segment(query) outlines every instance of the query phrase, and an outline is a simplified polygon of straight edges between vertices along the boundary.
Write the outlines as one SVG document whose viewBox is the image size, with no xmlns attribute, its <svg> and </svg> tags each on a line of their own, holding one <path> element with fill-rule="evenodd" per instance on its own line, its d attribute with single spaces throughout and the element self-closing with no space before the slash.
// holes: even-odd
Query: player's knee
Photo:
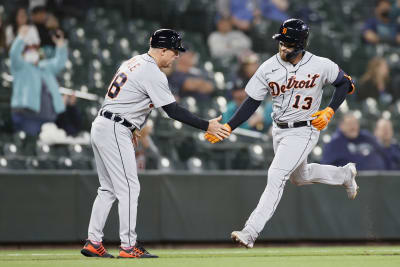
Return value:
<svg viewBox="0 0 400 267">
<path fill-rule="evenodd" d="M 114 201 L 116 200 L 116 196 L 114 192 L 112 191 L 114 190 L 107 189 L 100 187 L 99 187 L 97 191 L 98 192 L 98 196 L 102 198 L 107 198 L 109 200 Z"/>
<path fill-rule="evenodd" d="M 283 170 L 276 168 L 269 168 L 268 173 L 268 177 L 269 181 L 274 180 L 278 180 L 280 181 L 285 180 L 285 182 L 288 178 L 289 173 L 288 172 L 287 170 Z"/>
</svg>

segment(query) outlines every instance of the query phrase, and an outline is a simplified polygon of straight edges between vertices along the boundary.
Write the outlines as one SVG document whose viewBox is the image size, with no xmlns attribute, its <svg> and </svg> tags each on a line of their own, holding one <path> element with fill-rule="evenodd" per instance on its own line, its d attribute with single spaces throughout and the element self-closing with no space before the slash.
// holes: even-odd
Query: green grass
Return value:
<svg viewBox="0 0 400 267">
<path fill-rule="evenodd" d="M 222 266 L 226 267 L 235 266 L 251 267 L 260 266 L 271 266 L 275 267 L 292 266 L 300 267 L 304 266 L 311 267 L 323 267 L 327 266 L 338 267 L 353 267 L 400 266 L 400 246 L 377 246 L 335 247 L 269 247 L 249 249 L 239 248 L 193 249 L 150 249 L 151 252 L 160 256 L 158 259 L 110 259 L 88 258 L 84 257 L 80 254 L 79 249 L 66 249 L 4 250 L 0 251 L 0 266 L 62 266 L 93 266 L 97 267 L 110 266 L 131 266 L 135 265 L 143 267 L 148 266 L 166 266 L 177 267 L 181 266 L 190 267 L 201 267 Z M 113 255 L 117 255 L 117 250 L 109 250 Z"/>
</svg>

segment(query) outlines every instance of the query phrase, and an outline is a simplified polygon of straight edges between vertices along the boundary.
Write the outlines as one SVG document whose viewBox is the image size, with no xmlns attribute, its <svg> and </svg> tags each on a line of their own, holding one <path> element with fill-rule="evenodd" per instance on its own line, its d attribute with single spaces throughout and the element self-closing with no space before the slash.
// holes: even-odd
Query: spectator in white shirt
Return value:
<svg viewBox="0 0 400 267">
<path fill-rule="evenodd" d="M 251 50 L 252 43 L 249 37 L 242 32 L 237 30 L 233 30 L 231 20 L 230 18 L 220 18 L 217 24 L 217 30 L 209 35 L 208 39 L 208 43 L 212 58 L 222 58 L 239 56 L 242 52 L 247 50 Z"/>
</svg>

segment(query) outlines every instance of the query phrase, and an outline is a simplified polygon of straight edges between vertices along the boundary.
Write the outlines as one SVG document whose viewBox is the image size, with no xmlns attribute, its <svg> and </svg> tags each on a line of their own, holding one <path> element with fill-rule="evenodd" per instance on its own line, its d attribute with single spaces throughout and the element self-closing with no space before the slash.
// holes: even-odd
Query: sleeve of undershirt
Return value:
<svg viewBox="0 0 400 267">
<path fill-rule="evenodd" d="M 166 112 L 169 117 L 176 120 L 189 125 L 195 128 L 207 131 L 209 124 L 209 122 L 200 118 L 196 116 L 186 109 L 180 106 L 175 102 L 162 106 L 163 110 Z"/>
<path fill-rule="evenodd" d="M 260 105 L 262 101 L 257 100 L 253 99 L 250 95 L 246 99 L 237 110 L 233 116 L 228 122 L 228 125 L 231 127 L 232 131 L 238 127 L 243 123 L 249 119 L 251 115 L 255 112 Z"/>
<path fill-rule="evenodd" d="M 349 79 L 345 77 L 344 73 L 341 69 L 336 79 L 332 84 L 336 87 L 333 95 L 328 106 L 332 108 L 335 112 L 344 101 L 348 93 L 349 89 L 350 86 L 351 88 L 351 83 Z"/>
</svg>

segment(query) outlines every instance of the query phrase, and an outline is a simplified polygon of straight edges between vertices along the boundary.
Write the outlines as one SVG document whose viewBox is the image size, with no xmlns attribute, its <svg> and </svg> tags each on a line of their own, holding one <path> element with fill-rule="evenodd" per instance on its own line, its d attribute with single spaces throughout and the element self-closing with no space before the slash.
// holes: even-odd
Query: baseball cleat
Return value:
<svg viewBox="0 0 400 267">
<path fill-rule="evenodd" d="M 136 242 L 136 245 L 128 248 L 124 248 L 120 247 L 120 250 L 118 258 L 158 258 L 158 256 L 153 254 L 150 254 L 140 243 Z"/>
<path fill-rule="evenodd" d="M 231 233 L 231 237 L 233 241 L 238 243 L 243 246 L 247 248 L 253 248 L 254 244 L 254 240 L 252 238 L 250 234 L 244 231 L 235 231 Z"/>
<path fill-rule="evenodd" d="M 114 256 L 108 253 L 102 244 L 102 243 L 97 244 L 97 245 L 93 243 L 89 240 L 88 239 L 81 251 L 81 254 L 88 257 L 97 257 L 110 258 L 114 258 Z"/>
<path fill-rule="evenodd" d="M 356 163 L 348 163 L 348 164 L 343 167 L 345 167 L 349 168 L 351 172 L 351 178 L 347 181 L 344 183 L 347 193 L 349 199 L 353 200 L 356 198 L 359 188 L 355 180 L 357 174 L 357 170 L 355 164 Z"/>
</svg>

